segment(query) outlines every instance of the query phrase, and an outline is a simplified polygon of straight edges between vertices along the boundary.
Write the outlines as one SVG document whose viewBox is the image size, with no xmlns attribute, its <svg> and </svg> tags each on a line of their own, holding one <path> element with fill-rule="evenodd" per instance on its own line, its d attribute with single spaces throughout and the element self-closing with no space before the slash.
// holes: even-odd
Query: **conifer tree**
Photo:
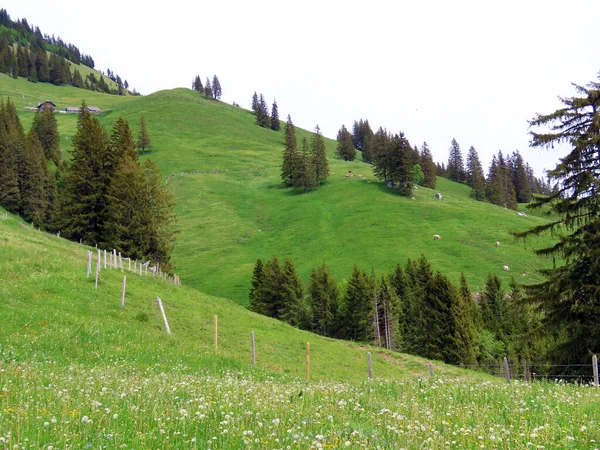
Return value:
<svg viewBox="0 0 600 450">
<path fill-rule="evenodd" d="M 300 322 L 303 315 L 303 288 L 302 283 L 291 260 L 285 258 L 281 272 L 281 295 L 282 303 L 281 308 L 278 314 L 281 320 L 293 326 L 297 326 Z"/>
<path fill-rule="evenodd" d="M 35 133 L 32 129 L 27 136 L 23 148 L 23 161 L 22 174 L 20 182 L 20 187 L 21 205 L 20 212 L 24 219 L 29 222 L 33 222 L 37 227 L 44 227 L 48 205 L 48 196 L 46 190 L 46 180 L 47 176 L 46 161 L 43 149 Z"/>
<path fill-rule="evenodd" d="M 143 115 L 141 115 L 140 120 L 138 136 L 137 143 L 137 147 L 142 154 L 148 152 L 152 147 L 151 141 L 148 132 L 147 126 Z"/>
<path fill-rule="evenodd" d="M 379 320 L 377 326 L 379 327 L 381 339 L 381 345 L 389 350 L 397 350 L 401 348 L 402 337 L 400 333 L 400 327 L 402 311 L 399 300 L 394 289 L 393 285 L 386 276 L 383 275 L 379 283 L 378 294 L 378 304 L 381 311 L 377 315 Z"/>
<path fill-rule="evenodd" d="M 353 161 L 356 156 L 356 150 L 353 145 L 351 135 L 343 124 L 338 133 L 337 138 L 337 143 L 336 156 L 341 159 L 345 161 Z"/>
<path fill-rule="evenodd" d="M 12 106 L 9 98 L 5 106 L 4 102 L 0 104 L 0 189 L 0 204 L 10 211 L 15 212 L 19 211 L 21 200 L 19 184 L 19 176 L 20 162 L 22 158 L 22 143 L 18 129 L 20 125 L 18 121 L 18 117 L 13 117 L 12 110 L 16 111 Z"/>
<path fill-rule="evenodd" d="M 38 139 L 43 147 L 46 158 L 53 161 L 55 165 L 58 165 L 60 158 L 60 138 L 56 119 L 53 112 L 49 109 L 44 109 L 40 112 L 36 112 L 32 125 L 32 129 L 36 132 Z"/>
<path fill-rule="evenodd" d="M 420 153 L 421 166 L 424 176 L 422 184 L 424 186 L 433 189 L 435 189 L 437 181 L 436 175 L 437 169 L 435 164 L 430 150 L 426 142 L 423 142 Z"/>
<path fill-rule="evenodd" d="M 271 119 L 269 113 L 267 104 L 263 94 L 260 94 L 258 104 L 258 108 L 256 118 L 257 116 L 257 121 L 258 125 L 264 128 L 269 128 L 271 124 Z"/>
<path fill-rule="evenodd" d="M 454 139 L 452 139 L 451 146 L 449 150 L 449 156 L 448 163 L 446 169 L 448 178 L 454 181 L 461 182 L 465 181 L 465 172 L 463 160 L 461 151 L 458 142 Z"/>
<path fill-rule="evenodd" d="M 284 183 L 289 186 L 293 186 L 293 180 L 294 172 L 299 160 L 299 156 L 297 146 L 297 141 L 295 133 L 295 128 L 291 119 L 290 115 L 288 115 L 285 128 L 284 141 L 283 161 L 282 162 L 281 177 Z"/>
<path fill-rule="evenodd" d="M 266 316 L 279 319 L 284 303 L 281 286 L 282 277 L 280 264 L 277 255 L 275 255 L 263 266 L 263 280 L 262 287 L 259 291 L 261 296 L 262 312 Z"/>
<path fill-rule="evenodd" d="M 373 172 L 376 177 L 383 179 L 384 183 L 388 182 L 390 178 L 390 170 L 391 164 L 390 160 L 391 152 L 391 139 L 388 133 L 384 129 L 380 127 L 374 137 L 372 152 L 372 162 L 374 166 Z"/>
<path fill-rule="evenodd" d="M 485 198 L 486 194 L 486 184 L 482 166 L 477 151 L 472 145 L 468 152 L 466 162 L 466 181 L 468 186 L 471 187 L 471 197 L 482 202 Z"/>
<path fill-rule="evenodd" d="M 407 322 L 408 318 L 411 313 L 411 296 L 405 274 L 401 266 L 397 264 L 394 270 L 388 278 L 389 283 L 395 294 L 398 299 L 399 308 L 398 317 L 398 333 L 400 337 L 399 347 L 404 351 L 406 350 L 407 336 Z"/>
<path fill-rule="evenodd" d="M 258 115 L 259 107 L 259 102 L 257 93 L 255 91 L 252 98 L 251 110 L 254 115 Z"/>
<path fill-rule="evenodd" d="M 204 88 L 202 84 L 201 79 L 199 75 L 198 76 L 197 74 L 192 83 L 192 89 L 198 92 L 203 93 L 204 93 Z"/>
<path fill-rule="evenodd" d="M 213 93 L 212 86 L 209 79 L 207 77 L 204 89 L 204 93 L 207 98 L 212 99 L 213 97 Z"/>
<path fill-rule="evenodd" d="M 521 155 L 518 151 L 514 151 L 510 160 L 510 169 L 512 182 L 515 190 L 516 200 L 519 203 L 529 203 L 532 197 L 530 192 L 532 192 L 526 165 Z"/>
<path fill-rule="evenodd" d="M 106 138 L 105 133 L 97 118 L 87 111 L 85 103 L 83 103 L 79 113 L 77 128 L 73 141 L 72 162 L 65 177 L 62 204 L 60 227 L 65 237 L 91 245 L 98 243 L 102 226 L 101 217 L 104 208 L 106 187 L 103 172 L 106 155 Z"/>
<path fill-rule="evenodd" d="M 264 276 L 264 271 L 262 259 L 258 258 L 256 262 L 254 267 L 253 274 L 251 282 L 251 288 L 249 294 L 249 309 L 257 313 L 265 315 L 265 310 L 263 302 L 262 293 L 261 289 L 263 288 Z"/>
<path fill-rule="evenodd" d="M 149 253 L 149 237 L 150 213 L 146 209 L 146 181 L 142 170 L 137 160 L 131 153 L 125 153 L 118 159 L 106 193 L 106 207 L 103 213 L 104 218 L 102 232 L 102 242 L 106 247 L 115 249 L 128 257 L 136 259 L 145 259 Z"/>
<path fill-rule="evenodd" d="M 414 179 L 414 167 L 411 156 L 412 150 L 410 144 L 402 132 L 392 137 L 390 141 L 390 151 L 389 156 L 386 161 L 389 165 L 387 172 L 389 180 L 393 186 L 397 186 L 401 195 L 407 196 L 411 196 L 413 192 L 415 180 Z"/>
<path fill-rule="evenodd" d="M 500 150 L 498 153 L 498 164 L 497 173 L 500 178 L 500 182 L 502 186 L 503 200 L 502 204 L 509 209 L 517 209 L 516 197 L 515 190 L 512 180 L 510 169 L 508 162 L 504 157 Z"/>
<path fill-rule="evenodd" d="M 315 133 L 312 138 L 311 143 L 311 150 L 312 162 L 317 184 L 318 185 L 325 183 L 329 175 L 329 168 L 326 155 L 326 146 L 325 141 L 321 133 L 318 124 L 315 128 Z"/>
<path fill-rule="evenodd" d="M 325 263 L 312 271 L 308 290 L 312 317 L 312 328 L 315 332 L 324 336 L 334 337 L 336 335 L 335 322 L 338 305 L 338 291 L 336 282 Z"/>
<path fill-rule="evenodd" d="M 372 163 L 372 156 L 374 141 L 374 134 L 369 125 L 367 120 L 366 125 L 365 133 L 363 139 L 361 151 L 362 151 L 362 160 L 368 163 Z"/>
<path fill-rule="evenodd" d="M 348 282 L 343 300 L 340 306 L 341 337 L 345 339 L 366 342 L 372 341 L 374 335 L 373 312 L 373 305 L 370 300 L 371 296 L 371 291 L 368 280 L 365 274 L 355 265 L 351 276 Z"/>
<path fill-rule="evenodd" d="M 270 126 L 273 131 L 279 131 L 280 129 L 280 124 L 278 112 L 278 107 L 276 101 L 273 102 L 271 113 L 271 124 Z"/>
<path fill-rule="evenodd" d="M 220 100 L 220 99 L 222 95 L 222 89 L 218 78 L 217 75 L 213 75 L 212 92 L 213 96 L 216 100 Z"/>
<path fill-rule="evenodd" d="M 472 299 L 470 291 L 463 273 L 461 273 L 460 284 L 460 290 L 454 298 L 451 308 L 452 319 L 455 326 L 455 338 L 457 359 L 458 363 L 468 365 L 475 364 L 477 355 L 476 350 L 476 319 L 474 315 L 474 310 L 475 304 Z"/>
<path fill-rule="evenodd" d="M 146 257 L 156 263 L 159 263 L 164 272 L 172 272 L 175 267 L 172 257 L 172 252 L 175 245 L 178 232 L 176 228 L 177 218 L 173 212 L 174 203 L 171 195 L 156 164 L 149 158 L 144 161 L 142 168 L 145 178 L 145 200 L 142 206 L 143 210 L 148 214 L 146 234 L 149 240 L 148 252 Z"/>
<path fill-rule="evenodd" d="M 312 155 L 309 154 L 309 146 L 306 137 L 303 136 L 302 151 L 298 156 L 292 172 L 292 184 L 294 187 L 302 189 L 305 193 L 317 186 L 316 177 L 314 170 L 314 166 L 312 162 Z"/>
<path fill-rule="evenodd" d="M 484 327 L 493 332 L 496 338 L 502 341 L 506 341 L 506 336 L 508 329 L 507 304 L 504 291 L 502 289 L 502 283 L 499 277 L 490 273 L 486 282 L 481 302 L 481 308 Z"/>
<path fill-rule="evenodd" d="M 532 147 L 537 148 L 554 148 L 554 144 L 567 143 L 569 152 L 549 174 L 549 182 L 557 188 L 546 197 L 536 197 L 530 207 L 538 208 L 547 207 L 557 216 L 550 222 L 516 234 L 521 239 L 549 232 L 558 237 L 559 241 L 546 248 L 539 249 L 535 253 L 548 257 L 561 257 L 565 263 L 541 271 L 546 279 L 526 290 L 527 300 L 544 312 L 543 327 L 550 333 L 563 333 L 565 337 L 551 352 L 552 361 L 571 364 L 575 362 L 588 363 L 590 354 L 600 353 L 600 294 L 600 195 L 598 187 L 600 135 L 600 123 L 597 116 L 600 106 L 600 82 L 594 81 L 585 86 L 575 85 L 575 96 L 559 98 L 563 106 L 552 113 L 538 115 L 529 122 L 532 132 Z"/>
</svg>

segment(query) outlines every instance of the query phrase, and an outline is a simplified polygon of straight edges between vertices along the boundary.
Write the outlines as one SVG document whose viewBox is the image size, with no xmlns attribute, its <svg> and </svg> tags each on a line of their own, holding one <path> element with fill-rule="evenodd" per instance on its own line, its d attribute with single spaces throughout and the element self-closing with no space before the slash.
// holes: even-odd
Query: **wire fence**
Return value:
<svg viewBox="0 0 600 450">
<path fill-rule="evenodd" d="M 596 354 L 590 358 L 590 363 L 586 364 L 582 363 L 576 364 L 556 364 L 530 363 L 526 361 L 516 362 L 510 362 L 505 358 L 504 364 L 461 365 L 461 367 L 469 369 L 482 371 L 494 376 L 506 378 L 507 382 L 511 380 L 516 380 L 528 382 L 538 381 L 550 381 L 588 384 L 591 383 L 598 386 L 598 364 Z"/>
</svg>

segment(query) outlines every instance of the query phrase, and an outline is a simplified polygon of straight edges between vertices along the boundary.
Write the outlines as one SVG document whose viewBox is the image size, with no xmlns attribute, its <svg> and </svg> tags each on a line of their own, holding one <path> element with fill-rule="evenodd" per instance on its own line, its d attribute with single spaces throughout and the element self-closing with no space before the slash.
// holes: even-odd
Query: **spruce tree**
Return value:
<svg viewBox="0 0 600 450">
<path fill-rule="evenodd" d="M 70 166 L 65 177 L 62 203 L 61 208 L 61 219 L 60 226 L 64 236 L 76 241 L 82 240 L 84 244 L 93 245 L 99 243 L 101 229 L 103 225 L 101 219 L 105 202 L 104 194 L 107 188 L 104 177 L 103 171 L 106 158 L 106 135 L 97 118 L 87 111 L 85 103 L 83 103 L 79 113 L 76 133 L 72 142 L 73 148 Z"/>
<path fill-rule="evenodd" d="M 436 175 L 437 169 L 435 164 L 430 150 L 426 142 L 423 142 L 420 153 L 421 166 L 424 176 L 422 184 L 424 186 L 433 189 L 435 189 L 437 181 Z"/>
<path fill-rule="evenodd" d="M 389 350 L 397 350 L 401 348 L 402 344 L 402 336 L 400 333 L 400 325 L 402 321 L 402 312 L 399 299 L 396 293 L 392 281 L 383 275 L 379 283 L 378 294 L 378 304 L 381 311 L 377 314 L 381 340 L 381 345 Z"/>
<path fill-rule="evenodd" d="M 451 146 L 449 150 L 449 156 L 448 163 L 446 168 L 447 172 L 447 177 L 453 181 L 462 182 L 465 180 L 465 172 L 463 160 L 461 151 L 458 142 L 454 139 L 452 139 Z"/>
<path fill-rule="evenodd" d="M 353 161 L 356 156 L 356 150 L 353 145 L 351 135 L 343 124 L 338 133 L 337 138 L 337 143 L 336 156 L 341 159 L 345 161 Z"/>
<path fill-rule="evenodd" d="M 531 192 L 530 178 L 527 172 L 527 167 L 521 155 L 518 151 L 512 153 L 510 168 L 512 182 L 515 190 L 516 200 L 519 203 L 529 203 L 532 197 Z"/>
<path fill-rule="evenodd" d="M 256 91 L 255 91 L 252 98 L 251 110 L 254 115 L 258 115 L 259 105 L 258 95 L 257 95 Z"/>
<path fill-rule="evenodd" d="M 341 337 L 345 339 L 366 342 L 372 341 L 374 335 L 373 312 L 373 305 L 371 301 L 371 291 L 368 280 L 365 274 L 355 265 L 351 276 L 348 282 L 343 300 L 340 306 L 340 312 L 339 316 Z"/>
<path fill-rule="evenodd" d="M 212 92 L 213 96 L 216 100 L 220 100 L 220 99 L 222 95 L 222 89 L 218 78 L 217 75 L 213 75 Z"/>
<path fill-rule="evenodd" d="M 35 114 L 32 126 L 44 150 L 46 158 L 52 160 L 55 165 L 58 165 L 60 158 L 60 137 L 56 119 L 51 109 L 42 109 L 42 111 Z"/>
<path fill-rule="evenodd" d="M 209 79 L 207 77 L 204 89 L 204 93 L 207 98 L 212 99 L 213 97 L 213 93 L 212 86 Z"/>
<path fill-rule="evenodd" d="M 372 156 L 374 141 L 374 134 L 367 122 L 366 121 L 365 129 L 365 133 L 363 137 L 362 148 L 361 147 L 362 155 L 362 160 L 368 163 L 372 163 Z"/>
<path fill-rule="evenodd" d="M 486 192 L 486 184 L 482 166 L 477 152 L 473 146 L 471 146 L 468 152 L 466 162 L 466 181 L 468 186 L 471 187 L 471 197 L 477 200 L 481 201 L 485 200 Z"/>
<path fill-rule="evenodd" d="M 48 195 L 46 191 L 46 181 L 47 175 L 46 161 L 41 143 L 39 141 L 35 132 L 32 129 L 27 136 L 23 148 L 23 164 L 20 190 L 21 202 L 20 212 L 24 219 L 29 222 L 33 222 L 37 227 L 44 227 L 48 208 Z"/>
<path fill-rule="evenodd" d="M 137 143 L 137 147 L 142 154 L 148 152 L 152 147 L 151 141 L 148 132 L 147 126 L 143 115 L 141 115 L 140 119 L 138 136 Z"/>
<path fill-rule="evenodd" d="M 269 128 L 271 124 L 271 119 L 269 113 L 267 104 L 263 94 L 260 94 L 258 102 L 257 121 L 258 125 L 264 128 Z"/>
<path fill-rule="evenodd" d="M 326 146 L 325 141 L 318 125 L 315 128 L 315 132 L 311 141 L 311 150 L 312 162 L 317 184 L 322 184 L 326 182 L 329 175 L 329 168 L 326 155 Z"/>
<path fill-rule="evenodd" d="M 598 187 L 600 136 L 600 122 L 597 117 L 600 106 L 600 83 L 596 81 L 583 86 L 574 85 L 576 92 L 574 96 L 561 98 L 562 107 L 551 113 L 538 115 L 529 122 L 532 132 L 532 148 L 554 148 L 555 144 L 566 143 L 570 151 L 549 174 L 549 182 L 557 187 L 546 197 L 536 197 L 530 207 L 539 208 L 548 208 L 556 215 L 551 222 L 515 235 L 521 239 L 550 232 L 559 240 L 548 247 L 537 250 L 537 254 L 547 257 L 560 257 L 565 263 L 541 271 L 546 280 L 526 289 L 527 300 L 537 306 L 545 313 L 543 327 L 551 334 L 563 333 L 564 339 L 551 351 L 552 361 L 571 364 L 575 362 L 588 363 L 590 354 L 598 354 L 600 350 L 600 242 L 600 195 Z"/>
<path fill-rule="evenodd" d="M 336 333 L 335 322 L 338 306 L 338 291 L 336 281 L 324 262 L 320 267 L 312 270 L 310 281 L 308 289 L 310 301 L 312 320 L 312 328 L 315 332 L 324 336 L 335 337 Z"/>
<path fill-rule="evenodd" d="M 471 365 L 476 363 L 477 350 L 476 335 L 476 318 L 474 314 L 475 303 L 472 299 L 470 291 L 463 273 L 461 273 L 460 284 L 460 291 L 455 294 L 451 309 L 452 319 L 455 326 L 455 335 L 457 362 L 461 364 Z"/>
<path fill-rule="evenodd" d="M 284 303 L 282 291 L 282 278 L 281 269 L 277 255 L 275 255 L 263 266 L 263 280 L 262 287 L 259 291 L 261 295 L 263 314 L 270 317 L 279 319 Z"/>
<path fill-rule="evenodd" d="M 302 189 L 305 193 L 317 186 L 316 177 L 314 170 L 314 166 L 312 162 L 313 156 L 309 152 L 309 146 L 306 137 L 303 137 L 302 149 L 301 153 L 297 156 L 297 160 L 294 165 L 292 172 L 292 186 Z"/>
<path fill-rule="evenodd" d="M 293 326 L 297 326 L 300 322 L 303 314 L 303 295 L 304 290 L 301 281 L 291 260 L 285 258 L 281 272 L 281 286 L 280 284 L 282 304 L 278 314 L 281 320 Z"/>
<path fill-rule="evenodd" d="M 104 218 L 101 239 L 103 246 L 114 249 L 131 258 L 138 259 L 146 259 L 149 254 L 150 239 L 149 226 L 151 220 L 149 211 L 145 208 L 146 204 L 146 180 L 143 172 L 137 160 L 131 153 L 126 153 L 119 160 L 110 181 L 106 194 L 106 207 L 102 214 Z"/>
<path fill-rule="evenodd" d="M 145 178 L 145 200 L 142 206 L 147 215 L 147 221 L 146 234 L 149 240 L 149 245 L 146 257 L 156 263 L 166 272 L 172 272 L 175 267 L 172 257 L 172 252 L 175 245 L 178 232 L 176 228 L 177 218 L 173 212 L 174 204 L 173 199 L 161 174 L 155 163 L 149 158 L 144 161 L 142 168 Z"/>
<path fill-rule="evenodd" d="M 382 128 L 379 129 L 375 135 L 373 142 L 372 155 L 372 162 L 374 166 L 373 172 L 376 177 L 383 180 L 385 184 L 390 180 L 391 164 L 391 156 L 392 152 L 391 139 L 388 133 Z"/>
<path fill-rule="evenodd" d="M 505 198 L 504 193 L 504 185 L 501 171 L 495 154 L 493 156 L 488 173 L 486 185 L 486 198 L 492 203 L 498 205 L 504 205 Z"/>
<path fill-rule="evenodd" d="M 297 141 L 295 133 L 295 128 L 290 116 L 288 115 L 285 128 L 283 158 L 281 172 L 281 177 L 284 183 L 288 186 L 293 186 L 293 175 L 299 160 L 299 156 L 297 146 Z"/>
<path fill-rule="evenodd" d="M 271 113 L 271 124 L 270 126 L 273 131 L 279 131 L 280 129 L 280 124 L 278 112 L 278 107 L 276 101 L 273 102 Z"/>
<path fill-rule="evenodd" d="M 500 182 L 502 186 L 503 198 L 502 204 L 509 209 L 517 209 L 516 196 L 515 189 L 513 184 L 511 175 L 510 170 L 509 163 L 503 155 L 501 151 L 499 151 L 498 156 L 498 174 L 500 178 Z"/>
<path fill-rule="evenodd" d="M 0 105 L 0 204 L 9 211 L 18 212 L 20 207 L 21 201 L 19 182 L 19 176 L 20 162 L 22 158 L 22 143 L 18 129 L 20 122 L 15 122 L 14 117 L 11 118 L 10 98 L 6 105 L 2 102 Z"/>
<path fill-rule="evenodd" d="M 413 193 L 415 181 L 414 176 L 414 166 L 412 163 L 412 149 L 408 141 L 402 132 L 393 136 L 390 141 L 389 155 L 386 161 L 389 165 L 387 172 L 387 176 L 393 187 L 398 186 L 399 194 L 410 197 Z"/>
</svg>

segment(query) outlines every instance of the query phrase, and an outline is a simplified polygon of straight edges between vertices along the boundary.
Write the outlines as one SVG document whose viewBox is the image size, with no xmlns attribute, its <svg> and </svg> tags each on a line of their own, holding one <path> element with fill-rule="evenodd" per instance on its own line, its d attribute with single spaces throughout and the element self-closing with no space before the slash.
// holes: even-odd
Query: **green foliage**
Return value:
<svg viewBox="0 0 600 450">
<path fill-rule="evenodd" d="M 341 338 L 350 340 L 366 342 L 372 342 L 374 335 L 374 328 L 373 324 L 374 313 L 373 290 L 365 273 L 359 270 L 357 266 L 355 265 L 339 308 L 339 330 Z"/>
<path fill-rule="evenodd" d="M 295 128 L 290 116 L 288 115 L 285 128 L 283 159 L 281 169 L 281 177 L 284 183 L 288 186 L 292 186 L 293 184 L 294 171 L 300 156 L 297 147 L 297 139 L 295 133 Z"/>
<path fill-rule="evenodd" d="M 310 147 L 311 149 L 312 164 L 314 171 L 317 184 L 322 184 L 326 182 L 330 174 L 326 153 L 326 146 L 325 141 L 318 125 L 315 128 L 315 132 L 312 138 Z"/>
<path fill-rule="evenodd" d="M 486 192 L 486 183 L 481 162 L 480 161 L 478 154 L 475 148 L 471 146 L 468 152 L 466 162 L 466 183 L 471 189 L 471 196 L 475 199 L 479 201 L 485 200 Z"/>
<path fill-rule="evenodd" d="M 222 89 L 218 78 L 217 75 L 213 75 L 212 92 L 213 96 L 216 100 L 220 100 L 220 99 L 222 95 Z"/>
<path fill-rule="evenodd" d="M 272 131 L 279 131 L 280 129 L 280 123 L 278 111 L 278 107 L 276 101 L 273 102 L 271 113 L 271 124 L 270 126 Z"/>
<path fill-rule="evenodd" d="M 354 147 L 352 140 L 352 136 L 343 124 L 342 127 L 339 131 L 337 137 L 337 141 L 338 143 L 336 152 L 336 156 L 341 159 L 345 161 L 353 161 L 356 156 L 356 150 Z"/>
<path fill-rule="evenodd" d="M 452 139 L 451 146 L 449 150 L 449 154 L 448 163 L 446 167 L 447 175 L 448 178 L 454 181 L 461 182 L 465 181 L 466 177 L 462 155 L 458 142 L 454 139 Z"/>
<path fill-rule="evenodd" d="M 335 327 L 338 310 L 338 290 L 336 281 L 328 268 L 324 262 L 320 267 L 312 270 L 308 289 L 312 319 L 312 330 L 319 334 L 326 336 L 334 336 L 336 331 Z"/>
<path fill-rule="evenodd" d="M 425 141 L 421 147 L 420 159 L 421 161 L 421 166 L 424 176 L 421 184 L 426 187 L 433 189 L 435 189 L 437 181 L 436 175 L 437 169 L 435 164 L 430 149 Z"/>
<path fill-rule="evenodd" d="M 9 98 L 6 104 L 0 104 L 0 118 L 2 123 L 0 127 L 0 204 L 10 211 L 15 212 L 19 211 L 21 200 L 21 196 L 19 188 L 19 171 L 22 159 L 23 131 L 14 107 Z"/>
<path fill-rule="evenodd" d="M 414 180 L 415 184 L 420 185 L 424 182 L 425 176 L 420 164 L 416 164 L 413 166 L 412 175 L 412 179 Z"/>
<path fill-rule="evenodd" d="M 55 165 L 58 165 L 60 160 L 60 138 L 56 119 L 51 109 L 42 109 L 42 111 L 36 113 L 33 121 L 32 128 L 35 132 L 43 148 L 46 158 L 53 161 Z"/>
<path fill-rule="evenodd" d="M 148 131 L 144 115 L 140 115 L 139 129 L 137 143 L 137 147 L 142 154 L 148 152 L 152 147 L 151 141 L 149 137 Z"/>
<path fill-rule="evenodd" d="M 584 86 L 574 85 L 577 95 L 560 99 L 564 106 L 549 114 L 538 115 L 530 121 L 533 147 L 553 148 L 554 144 L 566 143 L 571 150 L 548 175 L 551 182 L 557 183 L 558 189 L 546 197 L 536 196 L 530 206 L 535 209 L 548 208 L 555 217 L 550 223 L 531 228 L 525 232 L 514 234 L 519 238 L 523 239 L 549 232 L 560 237 L 558 243 L 536 251 L 540 256 L 565 259 L 565 264 L 541 271 L 546 280 L 527 289 L 527 296 L 530 303 L 539 306 L 545 314 L 543 323 L 547 331 L 555 336 L 562 332 L 566 335 L 552 352 L 554 361 L 585 361 L 591 353 L 600 353 L 600 324 L 597 319 L 600 313 L 600 202 L 598 190 L 598 175 L 600 168 L 598 153 L 600 146 L 600 124 L 598 120 L 598 109 L 600 105 L 600 82 L 591 82 Z"/>
</svg>

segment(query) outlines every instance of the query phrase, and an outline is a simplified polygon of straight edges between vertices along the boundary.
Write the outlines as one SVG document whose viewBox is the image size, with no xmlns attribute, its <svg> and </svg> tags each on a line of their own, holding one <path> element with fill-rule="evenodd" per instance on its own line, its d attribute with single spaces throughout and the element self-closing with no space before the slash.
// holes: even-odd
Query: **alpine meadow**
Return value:
<svg viewBox="0 0 600 450">
<path fill-rule="evenodd" d="M 600 351 L 600 196 L 600 82 L 572 86 L 573 96 L 560 96 L 561 108 L 533 114 L 529 124 L 532 148 L 565 148 L 567 153 L 553 171 L 535 175 L 526 149 L 496 152 L 487 166 L 471 143 L 450 139 L 445 160 L 435 160 L 427 142 L 413 142 L 405 132 L 388 130 L 362 117 L 340 126 L 336 140 L 323 135 L 317 122 L 312 129 L 299 128 L 284 102 L 255 91 L 229 104 L 221 100 L 229 87 L 215 74 L 190 74 L 189 88 L 174 88 L 141 95 L 120 74 L 96 69 L 93 56 L 23 20 L 12 20 L 5 9 L 0 10 L 0 319 L 0 449 L 142 448 L 251 449 L 330 448 L 600 448 L 600 420 L 597 355 Z"/>
</svg>

